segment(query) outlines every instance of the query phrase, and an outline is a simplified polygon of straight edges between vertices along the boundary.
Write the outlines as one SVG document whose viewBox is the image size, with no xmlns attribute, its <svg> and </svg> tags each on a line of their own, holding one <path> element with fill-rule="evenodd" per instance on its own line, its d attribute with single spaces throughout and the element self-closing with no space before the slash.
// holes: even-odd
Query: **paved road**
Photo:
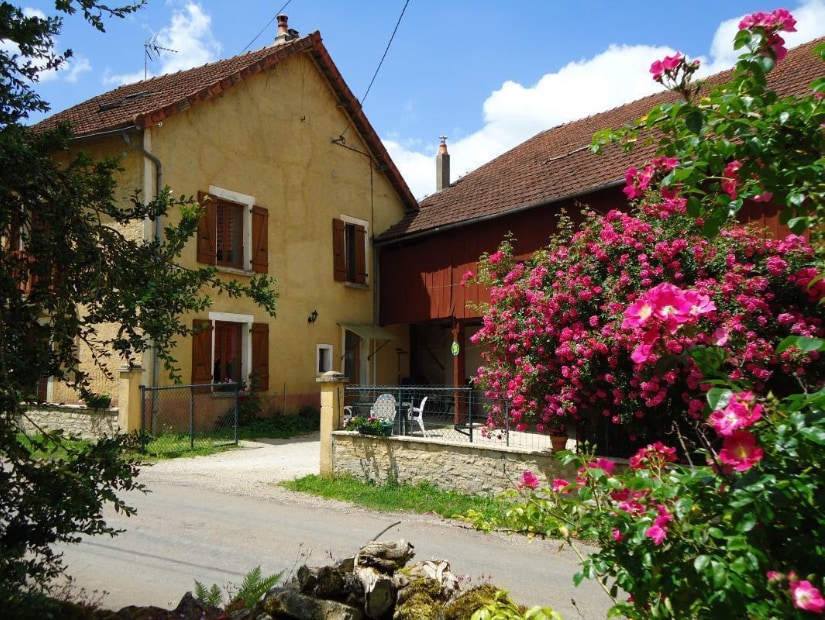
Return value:
<svg viewBox="0 0 825 620">
<path fill-rule="evenodd" d="M 395 522 L 401 522 L 381 537 L 385 540 L 406 539 L 415 546 L 417 560 L 436 558 L 448 560 L 454 573 L 473 583 L 489 581 L 509 590 L 518 602 L 526 604 L 551 604 L 567 618 L 604 619 L 610 602 L 593 582 L 574 589 L 571 579 L 578 562 L 569 550 L 558 551 L 558 544 L 541 541 L 530 542 L 521 537 L 482 534 L 455 522 L 428 515 L 373 513 L 345 503 L 321 500 L 293 493 L 275 485 L 276 481 L 318 472 L 318 443 L 314 438 L 308 441 L 267 444 L 247 444 L 243 450 L 216 456 L 181 460 L 157 465 L 140 474 L 152 493 L 130 495 L 128 501 L 139 509 L 136 516 L 129 518 L 111 513 L 110 523 L 127 531 L 114 538 L 95 537 L 64 549 L 69 572 L 86 591 L 108 592 L 102 603 L 111 610 L 134 604 L 172 608 L 197 579 L 208 586 L 238 584 L 249 570 L 258 564 L 266 574 L 284 570 L 291 574 L 299 565 L 322 566 L 353 555 L 361 545 Z"/>
</svg>

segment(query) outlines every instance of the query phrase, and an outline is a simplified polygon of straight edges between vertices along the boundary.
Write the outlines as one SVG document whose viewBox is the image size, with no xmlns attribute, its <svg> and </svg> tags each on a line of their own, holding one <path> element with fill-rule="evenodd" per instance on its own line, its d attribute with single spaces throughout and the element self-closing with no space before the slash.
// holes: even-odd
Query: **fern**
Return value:
<svg viewBox="0 0 825 620">
<path fill-rule="evenodd" d="M 214 607 L 220 607 L 222 603 L 222 593 L 220 587 L 216 584 L 213 583 L 210 589 L 208 589 L 199 581 L 195 580 L 195 594 L 196 598 L 205 603 Z"/>
<path fill-rule="evenodd" d="M 238 601 L 242 601 L 246 608 L 252 608 L 261 597 L 265 593 L 279 582 L 283 576 L 284 570 L 263 578 L 261 571 L 261 567 L 257 566 L 248 573 L 244 578 L 239 590 L 232 599 L 233 603 Z"/>
</svg>

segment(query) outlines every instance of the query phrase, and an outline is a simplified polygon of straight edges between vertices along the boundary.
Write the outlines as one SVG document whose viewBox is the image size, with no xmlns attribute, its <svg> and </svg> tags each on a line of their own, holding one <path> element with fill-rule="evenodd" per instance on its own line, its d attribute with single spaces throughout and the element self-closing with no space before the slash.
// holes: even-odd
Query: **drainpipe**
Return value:
<svg viewBox="0 0 825 620">
<path fill-rule="evenodd" d="M 162 162 L 157 156 L 147 150 L 141 145 L 135 144 L 131 139 L 127 130 L 122 134 L 125 142 L 142 155 L 151 161 L 155 167 L 155 197 L 158 197 L 162 186 Z M 160 374 L 160 362 L 156 350 L 153 349 L 153 364 L 151 382 L 151 386 L 157 387 Z M 162 240 L 162 218 L 160 215 L 155 218 L 155 238 L 159 245 Z"/>
</svg>

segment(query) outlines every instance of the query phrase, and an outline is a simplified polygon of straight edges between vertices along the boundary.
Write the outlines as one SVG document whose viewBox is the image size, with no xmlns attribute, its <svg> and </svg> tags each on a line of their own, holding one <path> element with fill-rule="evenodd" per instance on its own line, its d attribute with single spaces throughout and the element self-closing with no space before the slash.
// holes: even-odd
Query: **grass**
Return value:
<svg viewBox="0 0 825 620">
<path fill-rule="evenodd" d="M 193 446 L 187 434 L 169 434 L 161 435 L 147 443 L 141 456 L 151 460 L 197 456 L 205 456 L 233 449 L 234 435 L 230 429 L 224 429 L 219 433 L 214 435 L 195 437 Z M 287 439 L 319 431 L 320 417 L 316 409 L 310 407 L 294 415 L 281 415 L 264 418 L 256 418 L 238 427 L 238 439 L 247 441 L 259 439 Z"/>
<path fill-rule="evenodd" d="M 506 510 L 511 504 L 505 500 L 481 496 L 462 494 L 458 492 L 441 490 L 426 481 L 415 485 L 392 482 L 381 484 L 373 482 L 362 482 L 350 476 L 341 476 L 330 478 L 311 475 L 301 478 L 281 483 L 284 487 L 294 491 L 308 493 L 328 499 L 334 499 L 351 502 L 377 511 L 388 512 L 404 511 L 422 514 L 427 513 L 434 513 L 446 518 L 452 518 L 458 514 L 464 515 L 471 510 L 478 512 L 489 520 L 501 520 Z"/>
</svg>

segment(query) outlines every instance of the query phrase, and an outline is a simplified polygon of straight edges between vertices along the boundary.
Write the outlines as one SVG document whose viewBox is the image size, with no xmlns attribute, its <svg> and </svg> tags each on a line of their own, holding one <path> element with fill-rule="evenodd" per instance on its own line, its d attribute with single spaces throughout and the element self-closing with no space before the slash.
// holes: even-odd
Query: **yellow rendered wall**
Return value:
<svg viewBox="0 0 825 620">
<path fill-rule="evenodd" d="M 403 217 L 402 203 L 383 174 L 372 166 L 365 146 L 340 109 L 332 92 L 308 57 L 301 55 L 286 61 L 267 73 L 253 76 L 216 97 L 171 116 L 150 130 L 151 152 L 162 160 L 164 183 L 170 185 L 174 195 L 194 195 L 213 186 L 255 197 L 256 204 L 269 210 L 269 275 L 277 277 L 279 298 L 277 319 L 270 319 L 249 301 L 215 298 L 211 311 L 254 315 L 256 321 L 270 323 L 270 391 L 278 406 L 302 394 L 317 405 L 318 397 L 315 368 L 317 343 L 333 345 L 334 370 L 341 370 L 342 331 L 338 323 L 372 323 L 376 273 L 370 248 L 368 289 L 349 286 L 333 280 L 332 218 L 344 215 L 368 221 L 372 237 Z M 396 382 L 397 369 L 396 346 L 408 349 L 405 338 L 388 344 L 376 355 L 379 382 Z M 191 342 L 181 342 L 175 351 L 187 382 L 190 376 Z M 197 267 L 194 239 L 182 257 L 184 266 Z M 331 142 L 344 133 L 347 148 Z M 306 321 L 313 309 L 319 314 L 316 323 Z M 226 273 L 223 277 L 237 277 L 237 273 Z"/>
</svg>

